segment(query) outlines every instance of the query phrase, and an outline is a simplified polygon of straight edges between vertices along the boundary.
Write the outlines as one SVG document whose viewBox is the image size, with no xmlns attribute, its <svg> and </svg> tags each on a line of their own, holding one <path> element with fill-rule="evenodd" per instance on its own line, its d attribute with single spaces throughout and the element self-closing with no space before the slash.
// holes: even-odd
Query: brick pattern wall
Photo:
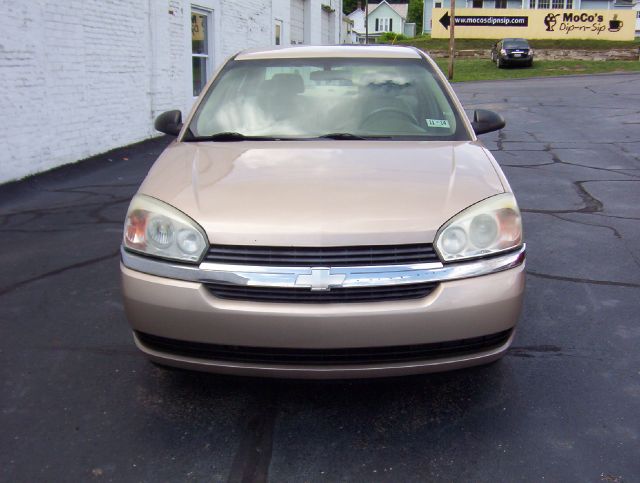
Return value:
<svg viewBox="0 0 640 483">
<path fill-rule="evenodd" d="M 238 50 L 237 46 L 241 44 L 245 48 L 264 46 L 266 40 L 270 44 L 272 32 L 271 17 L 272 7 L 271 2 L 266 2 L 259 0 L 244 0 L 240 2 L 223 2 L 222 7 L 222 36 L 224 40 L 221 53 L 224 58 L 234 54 Z"/>
<path fill-rule="evenodd" d="M 155 116 L 168 109 L 179 108 L 186 114 L 193 101 L 191 94 L 190 20 L 191 2 L 187 0 L 36 0 L 26 1 L 0 0 L 0 98 L 0 111 L 4 120 L 0 136 L 0 184 L 157 135 L 151 126 Z M 273 45 L 273 18 L 279 18 L 284 22 L 285 39 L 288 43 L 289 0 L 197 0 L 196 4 L 210 7 L 214 14 L 214 51 L 211 58 L 218 64 L 240 49 Z M 308 0 L 310 43 L 320 43 L 320 4 L 334 3 L 336 24 L 339 20 L 340 0 Z M 339 26 L 335 27 L 337 43 L 339 36 Z"/>
<path fill-rule="evenodd" d="M 7 121 L 0 133 L 0 145 L 5 147 L 0 153 L 0 182 L 21 177 L 140 140 L 150 136 L 150 106 L 149 2 L 132 2 L 128 0 L 81 0 L 16 2 L 1 0 L 3 15 L 0 19 L 0 81 L 4 87 L 0 99 L 0 110 Z"/>
</svg>

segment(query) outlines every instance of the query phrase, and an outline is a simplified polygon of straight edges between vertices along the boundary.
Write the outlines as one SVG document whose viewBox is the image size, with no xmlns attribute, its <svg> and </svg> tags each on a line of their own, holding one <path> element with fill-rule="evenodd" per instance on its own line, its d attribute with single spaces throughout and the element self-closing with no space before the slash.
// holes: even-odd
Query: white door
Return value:
<svg viewBox="0 0 640 483">
<path fill-rule="evenodd" d="M 291 0 L 290 7 L 291 21 L 290 32 L 291 44 L 300 44 L 304 43 L 304 27 L 305 5 L 305 0 Z"/>
<path fill-rule="evenodd" d="M 331 13 L 326 11 L 323 9 L 321 13 L 322 17 L 321 18 L 321 41 L 323 45 L 329 45 L 334 43 L 331 37 L 331 27 L 330 29 L 332 19 L 331 17 Z"/>
</svg>

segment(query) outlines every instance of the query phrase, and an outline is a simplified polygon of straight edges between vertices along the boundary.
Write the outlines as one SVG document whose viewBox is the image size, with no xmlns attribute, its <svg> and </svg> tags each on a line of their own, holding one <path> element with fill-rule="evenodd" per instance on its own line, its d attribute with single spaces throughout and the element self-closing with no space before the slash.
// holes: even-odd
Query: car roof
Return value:
<svg viewBox="0 0 640 483">
<path fill-rule="evenodd" d="M 410 47 L 398 46 L 380 46 L 376 45 L 366 46 L 340 45 L 342 46 L 302 46 L 276 47 L 261 49 L 251 49 L 240 52 L 234 60 L 284 59 L 299 58 L 397 58 L 415 59 L 421 57 L 418 50 Z"/>
<path fill-rule="evenodd" d="M 505 38 L 504 37 L 503 42 L 510 41 L 521 41 L 526 42 L 528 43 L 527 39 L 523 38 Z"/>
</svg>

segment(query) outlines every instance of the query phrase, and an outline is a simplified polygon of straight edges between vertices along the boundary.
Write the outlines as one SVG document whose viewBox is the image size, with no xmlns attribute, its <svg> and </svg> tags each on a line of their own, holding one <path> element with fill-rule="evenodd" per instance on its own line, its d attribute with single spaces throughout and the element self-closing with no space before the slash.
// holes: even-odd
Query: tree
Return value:
<svg viewBox="0 0 640 483">
<path fill-rule="evenodd" d="M 357 5 L 357 0 L 343 0 L 343 12 L 344 14 L 348 14 L 352 12 L 356 9 Z"/>
<path fill-rule="evenodd" d="M 416 35 L 422 34 L 423 20 L 423 16 L 424 0 L 410 0 L 409 3 L 407 17 L 407 22 L 416 24 Z"/>
</svg>

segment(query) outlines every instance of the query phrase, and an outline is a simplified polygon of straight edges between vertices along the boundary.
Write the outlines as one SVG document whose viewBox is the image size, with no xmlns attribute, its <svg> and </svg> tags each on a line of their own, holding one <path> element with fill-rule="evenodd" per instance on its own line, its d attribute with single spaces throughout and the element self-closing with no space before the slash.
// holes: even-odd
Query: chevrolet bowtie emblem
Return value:
<svg viewBox="0 0 640 483">
<path fill-rule="evenodd" d="M 346 278 L 346 274 L 331 274 L 329 268 L 311 268 L 311 274 L 302 274 L 297 276 L 295 283 L 296 286 L 301 287 L 308 287 L 315 291 L 323 291 L 330 290 L 331 287 L 341 286 Z"/>
</svg>

